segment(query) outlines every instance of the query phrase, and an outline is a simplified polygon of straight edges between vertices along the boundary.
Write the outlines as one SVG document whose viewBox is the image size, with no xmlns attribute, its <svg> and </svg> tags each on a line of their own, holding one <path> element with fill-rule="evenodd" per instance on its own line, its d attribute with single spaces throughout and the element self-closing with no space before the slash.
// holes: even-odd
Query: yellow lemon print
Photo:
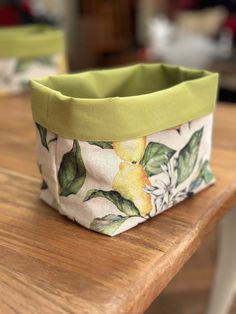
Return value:
<svg viewBox="0 0 236 314">
<path fill-rule="evenodd" d="M 144 136 L 143 138 L 139 138 L 137 139 L 119 142 L 113 142 L 113 147 L 117 155 L 123 160 L 131 162 L 137 162 L 141 160 L 144 154 L 145 150 L 146 143 L 146 139 Z"/>
<path fill-rule="evenodd" d="M 144 216 L 149 213 L 152 209 L 151 199 L 149 195 L 143 189 L 148 185 L 150 185 L 150 182 L 142 166 L 138 164 L 131 164 L 123 161 L 120 165 L 119 170 L 114 178 L 112 188 L 116 191 L 120 193 L 123 197 L 133 202 L 138 209 L 141 215 Z"/>
</svg>

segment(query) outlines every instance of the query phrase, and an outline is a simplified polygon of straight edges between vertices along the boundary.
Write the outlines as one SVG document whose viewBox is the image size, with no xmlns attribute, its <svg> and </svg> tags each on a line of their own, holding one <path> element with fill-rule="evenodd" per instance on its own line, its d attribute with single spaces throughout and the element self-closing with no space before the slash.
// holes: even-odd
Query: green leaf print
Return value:
<svg viewBox="0 0 236 314">
<path fill-rule="evenodd" d="M 183 182 L 191 175 L 193 171 L 198 157 L 198 153 L 202 136 L 203 132 L 203 128 L 201 128 L 201 129 L 193 133 L 193 134 L 188 142 L 180 152 L 179 155 L 178 159 L 177 176 L 177 185 L 181 184 Z"/>
<path fill-rule="evenodd" d="M 201 176 L 206 184 L 208 184 L 214 180 L 214 177 L 212 172 L 210 168 L 207 159 L 203 164 L 201 170 Z"/>
<path fill-rule="evenodd" d="M 48 188 L 48 186 L 45 180 L 43 179 L 41 184 L 41 190 L 44 190 Z M 42 177 L 43 178 L 42 171 L 42 165 L 40 164 L 38 164 L 38 168 L 40 173 Z"/>
<path fill-rule="evenodd" d="M 43 57 L 31 58 L 23 58 L 18 60 L 16 66 L 16 73 L 26 72 L 32 65 L 39 64 L 42 66 L 51 66 L 51 68 L 54 64 L 55 63 L 52 56 L 41 56 Z"/>
<path fill-rule="evenodd" d="M 207 185 L 213 182 L 214 180 L 214 178 L 213 173 L 212 173 L 208 163 L 208 160 L 203 161 L 200 162 L 199 167 L 198 174 L 196 178 L 191 182 L 189 189 L 189 191 L 193 191 L 200 187 L 203 183 L 207 184 Z"/>
<path fill-rule="evenodd" d="M 71 194 L 77 194 L 83 185 L 86 177 L 86 171 L 82 158 L 81 153 L 80 146 L 77 140 L 73 140 L 73 146 L 71 150 L 63 156 L 58 173 L 58 179 L 60 187 L 60 195 L 63 196 L 67 196 Z"/>
<path fill-rule="evenodd" d="M 47 141 L 47 129 L 39 124 L 37 123 L 35 123 L 37 128 L 38 129 L 41 141 L 41 143 L 48 151 L 49 149 Z"/>
<path fill-rule="evenodd" d="M 94 219 L 90 225 L 90 229 L 102 233 L 106 235 L 113 235 L 116 230 L 129 218 L 127 217 L 118 216 L 111 214 L 110 214 L 100 218 L 98 218 Z"/>
<path fill-rule="evenodd" d="M 176 151 L 170 148 L 163 144 L 151 142 L 146 146 L 145 152 L 140 164 L 142 164 L 148 176 L 149 177 L 155 175 L 156 175 L 162 172 L 161 166 L 162 164 L 166 164 L 174 154 Z"/>
<path fill-rule="evenodd" d="M 203 180 L 200 176 L 196 178 L 191 182 L 191 183 L 189 187 L 189 192 L 194 192 L 194 190 L 198 189 L 201 185 L 203 181 Z"/>
<path fill-rule="evenodd" d="M 48 66 L 52 66 L 54 65 L 54 61 L 52 56 L 50 55 L 51 56 L 46 56 L 38 57 L 31 61 L 36 62 L 37 62 L 41 64 L 41 65 Z"/>
<path fill-rule="evenodd" d="M 27 68 L 31 65 L 32 61 L 33 60 L 27 59 L 19 59 L 18 61 L 17 59 L 16 69 L 16 73 L 19 73 L 27 71 Z"/>
<path fill-rule="evenodd" d="M 108 142 L 96 141 L 89 141 L 88 143 L 92 145 L 95 145 L 103 149 L 113 149 L 112 142 Z"/>
<path fill-rule="evenodd" d="M 48 186 L 45 180 L 43 180 L 41 186 L 41 190 L 49 189 L 48 188 Z"/>
<path fill-rule="evenodd" d="M 137 208 L 132 201 L 126 199 L 121 196 L 121 194 L 115 191 L 106 191 L 94 189 L 93 189 L 89 191 L 88 191 L 84 201 L 88 201 L 89 200 L 97 197 L 101 197 L 105 198 L 110 201 L 122 212 L 128 216 L 140 216 L 139 210 Z"/>
</svg>

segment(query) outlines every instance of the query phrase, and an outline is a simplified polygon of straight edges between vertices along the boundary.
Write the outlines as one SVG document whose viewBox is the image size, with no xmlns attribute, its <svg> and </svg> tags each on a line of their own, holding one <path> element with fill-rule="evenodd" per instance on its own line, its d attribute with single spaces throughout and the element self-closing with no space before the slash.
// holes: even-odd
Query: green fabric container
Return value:
<svg viewBox="0 0 236 314">
<path fill-rule="evenodd" d="M 215 181 L 209 165 L 211 146 L 212 118 L 216 99 L 218 75 L 207 71 L 189 69 L 161 64 L 139 64 L 132 66 L 108 70 L 84 72 L 80 74 L 53 76 L 37 79 L 31 82 L 32 107 L 33 117 L 36 123 L 39 167 L 43 180 L 41 194 L 42 199 L 61 213 L 90 229 L 112 236 L 118 234 L 139 224 L 173 206 L 188 197 L 202 190 Z"/>
<path fill-rule="evenodd" d="M 13 94 L 25 91 L 27 89 L 29 80 L 38 76 L 49 75 L 64 73 L 66 69 L 65 62 L 65 54 L 64 35 L 61 30 L 57 30 L 49 26 L 43 25 L 31 25 L 29 26 L 5 27 L 0 28 L 0 95 Z"/>
</svg>

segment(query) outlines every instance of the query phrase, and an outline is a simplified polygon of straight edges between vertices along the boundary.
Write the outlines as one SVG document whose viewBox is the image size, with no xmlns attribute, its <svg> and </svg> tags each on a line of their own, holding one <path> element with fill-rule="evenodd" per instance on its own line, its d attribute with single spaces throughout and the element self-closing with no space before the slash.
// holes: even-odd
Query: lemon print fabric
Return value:
<svg viewBox="0 0 236 314">
<path fill-rule="evenodd" d="M 159 214 L 210 185 L 215 181 L 209 165 L 211 141 L 212 113 L 204 117 L 184 124 L 175 129 L 159 132 L 143 137 L 120 142 L 94 141 L 89 142 L 69 139 L 60 136 L 48 130 L 40 125 L 36 124 L 39 169 L 43 180 L 41 190 L 41 197 L 44 201 L 64 215 L 85 227 L 100 233 L 113 236 L 125 231 Z"/>
<path fill-rule="evenodd" d="M 128 201 L 136 210 L 136 216 L 144 217 L 151 212 L 152 208 L 151 197 L 144 189 L 148 186 L 152 186 L 145 171 L 143 167 L 139 162 L 143 157 L 145 152 L 146 142 L 146 137 L 142 138 L 120 142 L 114 142 L 109 146 L 103 144 L 98 142 L 90 142 L 90 144 L 98 146 L 102 148 L 113 148 L 118 157 L 120 158 L 121 162 L 119 166 L 119 169 L 114 178 L 112 184 L 112 191 L 94 191 L 96 190 L 89 191 L 85 199 L 87 201 L 95 197 L 104 197 L 108 199 L 113 199 L 112 202 L 115 203 L 114 195 L 116 198 L 119 194 L 120 202 L 124 201 Z M 123 212 L 126 210 L 119 208 L 121 206 L 116 206 Z M 119 193 L 115 195 L 114 192 Z M 131 216 L 135 216 L 132 213 Z"/>
<path fill-rule="evenodd" d="M 152 208 L 151 197 L 144 190 L 146 186 L 151 185 L 146 173 L 142 165 L 138 164 L 133 164 L 140 161 L 144 155 L 146 142 L 146 138 L 144 137 L 138 139 L 121 142 L 114 142 L 113 147 L 116 153 L 120 158 L 127 162 L 121 162 L 118 172 L 114 178 L 112 188 L 116 191 L 120 193 L 123 197 L 128 199 L 133 202 L 138 209 L 141 216 L 144 216 L 150 212 Z"/>
<path fill-rule="evenodd" d="M 151 199 L 150 195 L 148 195 L 145 191 L 146 186 L 151 186 L 150 182 L 142 166 L 134 164 L 130 164 L 126 162 L 122 162 L 120 165 L 120 169 L 114 179 L 112 187 L 116 191 L 120 193 L 123 197 L 128 199 L 133 202 L 138 209 L 141 216 L 144 216 L 150 212 L 152 208 Z"/>
<path fill-rule="evenodd" d="M 119 142 L 115 142 L 113 143 L 113 147 L 116 153 L 122 160 L 132 162 L 137 162 L 141 160 L 145 151 L 146 142 L 146 138 L 145 137 L 141 138 L 127 141 Z"/>
</svg>

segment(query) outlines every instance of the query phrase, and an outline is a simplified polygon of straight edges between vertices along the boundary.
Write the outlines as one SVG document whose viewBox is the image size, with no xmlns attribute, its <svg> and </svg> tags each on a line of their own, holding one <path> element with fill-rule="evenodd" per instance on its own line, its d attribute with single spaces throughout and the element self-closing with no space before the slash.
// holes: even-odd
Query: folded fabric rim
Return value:
<svg viewBox="0 0 236 314">
<path fill-rule="evenodd" d="M 51 131 L 56 133 L 63 137 L 71 139 L 78 139 L 84 141 L 122 141 L 144 136 L 176 126 L 201 117 L 210 113 L 214 110 L 216 99 L 218 78 L 218 74 L 202 70 L 194 70 L 181 67 L 162 64 L 140 64 L 131 66 L 107 70 L 91 71 L 78 74 L 54 76 L 38 79 L 31 81 L 32 112 L 34 120 Z"/>
<path fill-rule="evenodd" d="M 47 25 L 33 24 L 35 25 L 24 26 L 8 27 L 4 27 L 0 29 L 0 58 L 19 57 L 34 57 L 48 55 L 53 54 L 59 52 L 63 52 L 65 48 L 64 45 L 64 35 L 62 31 Z"/>
</svg>

